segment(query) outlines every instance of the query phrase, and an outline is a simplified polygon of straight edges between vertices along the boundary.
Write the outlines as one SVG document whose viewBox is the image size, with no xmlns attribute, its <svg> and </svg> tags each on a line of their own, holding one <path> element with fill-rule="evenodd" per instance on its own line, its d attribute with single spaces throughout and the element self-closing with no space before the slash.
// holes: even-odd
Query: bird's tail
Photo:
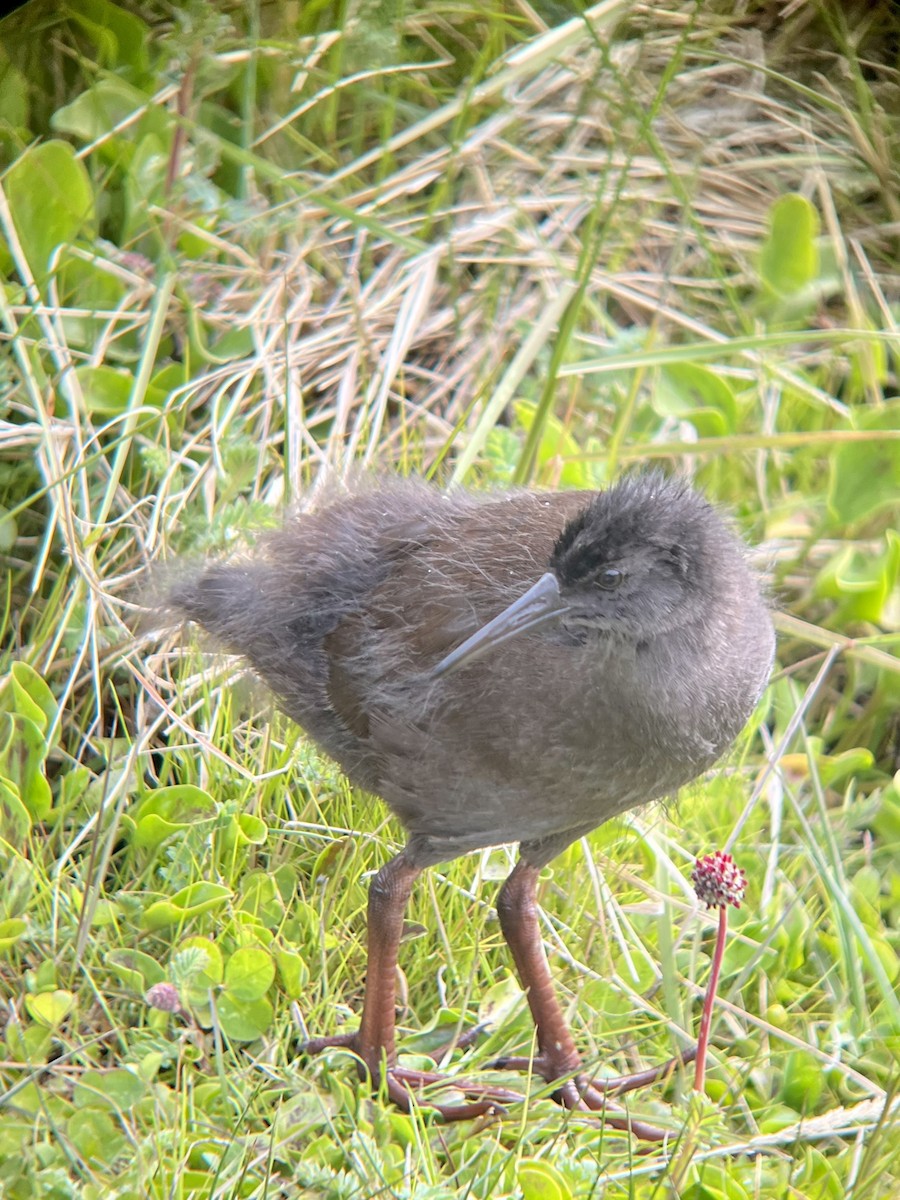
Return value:
<svg viewBox="0 0 900 1200">
<path fill-rule="evenodd" d="M 239 652 L 245 640 L 248 629 L 252 629 L 260 614 L 261 597 L 258 574 L 251 564 L 233 563 L 214 563 L 183 572 L 176 580 L 170 581 L 164 605 L 166 609 L 196 623 L 228 648 Z"/>
</svg>

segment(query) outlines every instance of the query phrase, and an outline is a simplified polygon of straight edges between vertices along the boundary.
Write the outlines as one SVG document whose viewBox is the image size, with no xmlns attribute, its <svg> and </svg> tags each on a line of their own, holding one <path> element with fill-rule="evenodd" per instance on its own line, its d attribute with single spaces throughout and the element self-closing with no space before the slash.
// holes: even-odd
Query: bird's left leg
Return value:
<svg viewBox="0 0 900 1200">
<path fill-rule="evenodd" d="M 613 1127 L 629 1129 L 638 1136 L 651 1140 L 660 1140 L 666 1136 L 664 1131 L 610 1112 L 608 1100 L 617 1095 L 655 1082 L 695 1057 L 696 1051 L 692 1049 L 657 1068 L 609 1080 L 591 1080 L 582 1074 L 583 1063 L 556 995 L 539 928 L 536 889 L 540 866 L 521 858 L 500 890 L 497 905 L 502 932 L 510 948 L 521 983 L 526 992 L 537 1033 L 538 1052 L 535 1058 L 507 1057 L 496 1064 L 499 1068 L 532 1069 L 548 1082 L 561 1081 L 555 1096 L 566 1108 L 597 1111 L 605 1109 L 605 1122 Z"/>
</svg>

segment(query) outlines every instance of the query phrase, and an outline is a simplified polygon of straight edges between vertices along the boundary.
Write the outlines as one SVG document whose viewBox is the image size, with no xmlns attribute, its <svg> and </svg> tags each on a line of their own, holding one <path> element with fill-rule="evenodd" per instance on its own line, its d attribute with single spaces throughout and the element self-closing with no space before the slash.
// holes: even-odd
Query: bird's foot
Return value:
<svg viewBox="0 0 900 1200">
<path fill-rule="evenodd" d="M 654 1142 L 666 1140 L 667 1131 L 630 1117 L 621 1107 L 613 1103 L 615 1098 L 628 1092 L 654 1084 L 667 1077 L 680 1067 L 687 1065 L 696 1059 L 697 1047 L 692 1047 L 657 1067 L 614 1077 L 590 1078 L 580 1071 L 572 1072 L 571 1064 L 555 1062 L 551 1055 L 542 1053 L 532 1058 L 513 1056 L 500 1059 L 491 1064 L 494 1069 L 515 1070 L 530 1070 L 550 1084 L 560 1080 L 560 1085 L 553 1094 L 553 1098 L 564 1107 L 574 1111 L 603 1113 L 603 1121 L 609 1127 L 628 1131 L 641 1139 Z"/>
<path fill-rule="evenodd" d="M 421 1105 L 435 1111 L 444 1122 L 473 1119 L 481 1116 L 503 1114 L 506 1104 L 522 1102 L 524 1098 L 521 1094 L 508 1089 L 455 1078 L 441 1073 L 405 1067 L 388 1061 L 385 1068 L 385 1055 L 382 1047 L 363 1050 L 357 1032 L 311 1039 L 302 1048 L 302 1053 L 315 1055 L 329 1048 L 342 1048 L 353 1052 L 359 1060 L 359 1073 L 362 1080 L 383 1081 L 388 1098 L 402 1110 L 409 1113 L 413 1098 Z M 418 1094 L 422 1088 L 451 1088 L 472 1099 L 460 1104 L 443 1104 L 427 1096 L 421 1098 Z"/>
</svg>

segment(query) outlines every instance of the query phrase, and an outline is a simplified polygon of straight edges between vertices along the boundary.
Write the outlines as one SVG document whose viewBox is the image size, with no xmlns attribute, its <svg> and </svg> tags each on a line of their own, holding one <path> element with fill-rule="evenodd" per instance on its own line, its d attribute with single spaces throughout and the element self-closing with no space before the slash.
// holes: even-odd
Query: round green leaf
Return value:
<svg viewBox="0 0 900 1200">
<path fill-rule="evenodd" d="M 22 918 L 10 918 L 0 921 L 0 952 L 7 950 L 22 938 L 27 930 L 27 923 Z M 0 790 L 2 790 L 2 784 L 0 784 Z"/>
<path fill-rule="evenodd" d="M 271 1004 L 264 998 L 249 1002 L 240 1001 L 225 991 L 217 1000 L 216 1011 L 219 1025 L 226 1037 L 235 1041 L 251 1041 L 265 1033 L 272 1023 L 273 1013 Z"/>
<path fill-rule="evenodd" d="M 58 1028 L 75 1007 L 75 997 L 71 992 L 63 990 L 55 990 L 25 996 L 25 1007 L 31 1017 L 39 1024 L 52 1029 Z"/>
<path fill-rule="evenodd" d="M 109 1163 L 126 1149 L 126 1140 L 124 1135 L 108 1113 L 93 1108 L 84 1108 L 75 1111 L 66 1123 L 66 1129 L 69 1137 L 83 1159 L 100 1163 Z"/>
<path fill-rule="evenodd" d="M 248 844 L 261 845 L 265 843 L 268 833 L 267 825 L 259 818 L 250 814 L 240 813 L 231 816 L 223 832 L 223 844 L 229 848 L 238 845 L 244 845 Z"/>
<path fill-rule="evenodd" d="M 137 1075 L 126 1068 L 116 1068 L 109 1070 L 88 1070 L 83 1073 L 74 1089 L 73 1100 L 77 1107 L 108 1108 L 118 1112 L 124 1112 L 134 1107 L 146 1092 L 146 1083 Z"/>
<path fill-rule="evenodd" d="M 81 366 L 75 369 L 75 374 L 78 379 L 84 399 L 85 410 L 93 416 L 114 416 L 127 411 L 134 383 L 132 375 L 125 370 L 119 370 L 107 365 Z"/>
<path fill-rule="evenodd" d="M 192 1011 L 209 1002 L 209 992 L 221 984 L 224 974 L 224 968 L 222 954 L 218 946 L 208 938 L 198 936 L 186 939 L 180 944 L 177 953 L 172 957 L 171 968 L 173 976 L 183 981 L 185 999 Z"/>
<path fill-rule="evenodd" d="M 517 1179 L 522 1192 L 523 1200 L 571 1200 L 572 1193 L 565 1178 L 556 1168 L 545 1160 L 522 1160 L 517 1171 Z"/>
<path fill-rule="evenodd" d="M 78 94 L 72 102 L 57 109 L 51 117 L 51 127 L 57 132 L 70 135 L 84 142 L 90 142 L 100 137 L 107 139 L 110 131 L 135 111 L 139 102 L 134 90 L 118 77 L 110 76 L 98 80 L 93 86 Z"/>
<path fill-rule="evenodd" d="M 265 950 L 255 947 L 246 947 L 236 950 L 225 965 L 224 984 L 229 995 L 236 1001 L 247 1002 L 255 1001 L 265 994 L 275 979 L 275 964 L 270 954 Z"/>
</svg>

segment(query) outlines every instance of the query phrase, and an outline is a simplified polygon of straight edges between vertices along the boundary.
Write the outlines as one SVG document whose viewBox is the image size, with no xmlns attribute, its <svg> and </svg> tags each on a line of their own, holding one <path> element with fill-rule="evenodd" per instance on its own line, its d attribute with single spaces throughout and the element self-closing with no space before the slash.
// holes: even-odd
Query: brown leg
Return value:
<svg viewBox="0 0 900 1200">
<path fill-rule="evenodd" d="M 537 915 L 536 888 L 540 868 L 521 858 L 499 892 L 497 906 L 502 932 L 510 948 L 536 1027 L 539 1054 L 533 1059 L 507 1058 L 494 1065 L 503 1068 L 525 1068 L 529 1066 L 547 1082 L 562 1081 L 556 1096 L 566 1108 L 597 1111 L 605 1108 L 605 1122 L 616 1128 L 629 1129 L 638 1136 L 650 1140 L 661 1140 L 666 1136 L 663 1130 L 610 1113 L 607 1098 L 656 1082 L 695 1057 L 696 1050 L 692 1049 L 657 1068 L 615 1079 L 592 1081 L 579 1074 L 583 1064 L 556 995 L 540 932 Z"/>
<path fill-rule="evenodd" d="M 539 928 L 537 913 L 536 886 L 540 868 L 520 859 L 502 887 L 497 899 L 497 906 L 501 929 L 511 951 L 520 981 L 527 994 L 528 1002 L 536 1027 L 539 1052 L 534 1067 L 548 1082 L 579 1071 L 582 1063 L 556 995 Z M 574 1080 L 563 1086 L 571 1090 L 571 1096 L 565 1098 L 577 1101 Z"/>
<path fill-rule="evenodd" d="M 410 1086 L 421 1086 L 431 1083 L 456 1083 L 435 1073 L 414 1071 L 396 1067 L 395 1031 L 396 969 L 406 905 L 421 868 L 412 865 L 402 851 L 378 872 L 370 886 L 368 901 L 368 953 L 365 992 L 360 1027 L 356 1033 L 311 1039 L 304 1047 L 305 1053 L 316 1054 L 329 1047 L 342 1046 L 354 1051 L 361 1059 L 360 1074 L 363 1079 L 368 1074 L 375 1082 L 381 1078 L 383 1064 L 387 1065 L 386 1086 L 390 1099 L 408 1111 L 410 1103 Z M 474 1103 L 456 1106 L 433 1105 L 446 1120 L 471 1118 L 495 1110 L 503 1100 L 519 1100 L 519 1095 L 500 1088 L 480 1088 L 460 1082 L 455 1085 L 462 1090 L 484 1093 L 485 1098 Z"/>
<path fill-rule="evenodd" d="M 374 1079 L 378 1079 L 383 1055 L 390 1067 L 396 1059 L 395 1042 L 396 969 L 406 907 L 415 881 L 422 869 L 409 865 L 402 853 L 385 865 L 371 881 L 368 898 L 368 946 L 365 997 L 360 1027 L 356 1037 L 356 1049 Z"/>
</svg>

